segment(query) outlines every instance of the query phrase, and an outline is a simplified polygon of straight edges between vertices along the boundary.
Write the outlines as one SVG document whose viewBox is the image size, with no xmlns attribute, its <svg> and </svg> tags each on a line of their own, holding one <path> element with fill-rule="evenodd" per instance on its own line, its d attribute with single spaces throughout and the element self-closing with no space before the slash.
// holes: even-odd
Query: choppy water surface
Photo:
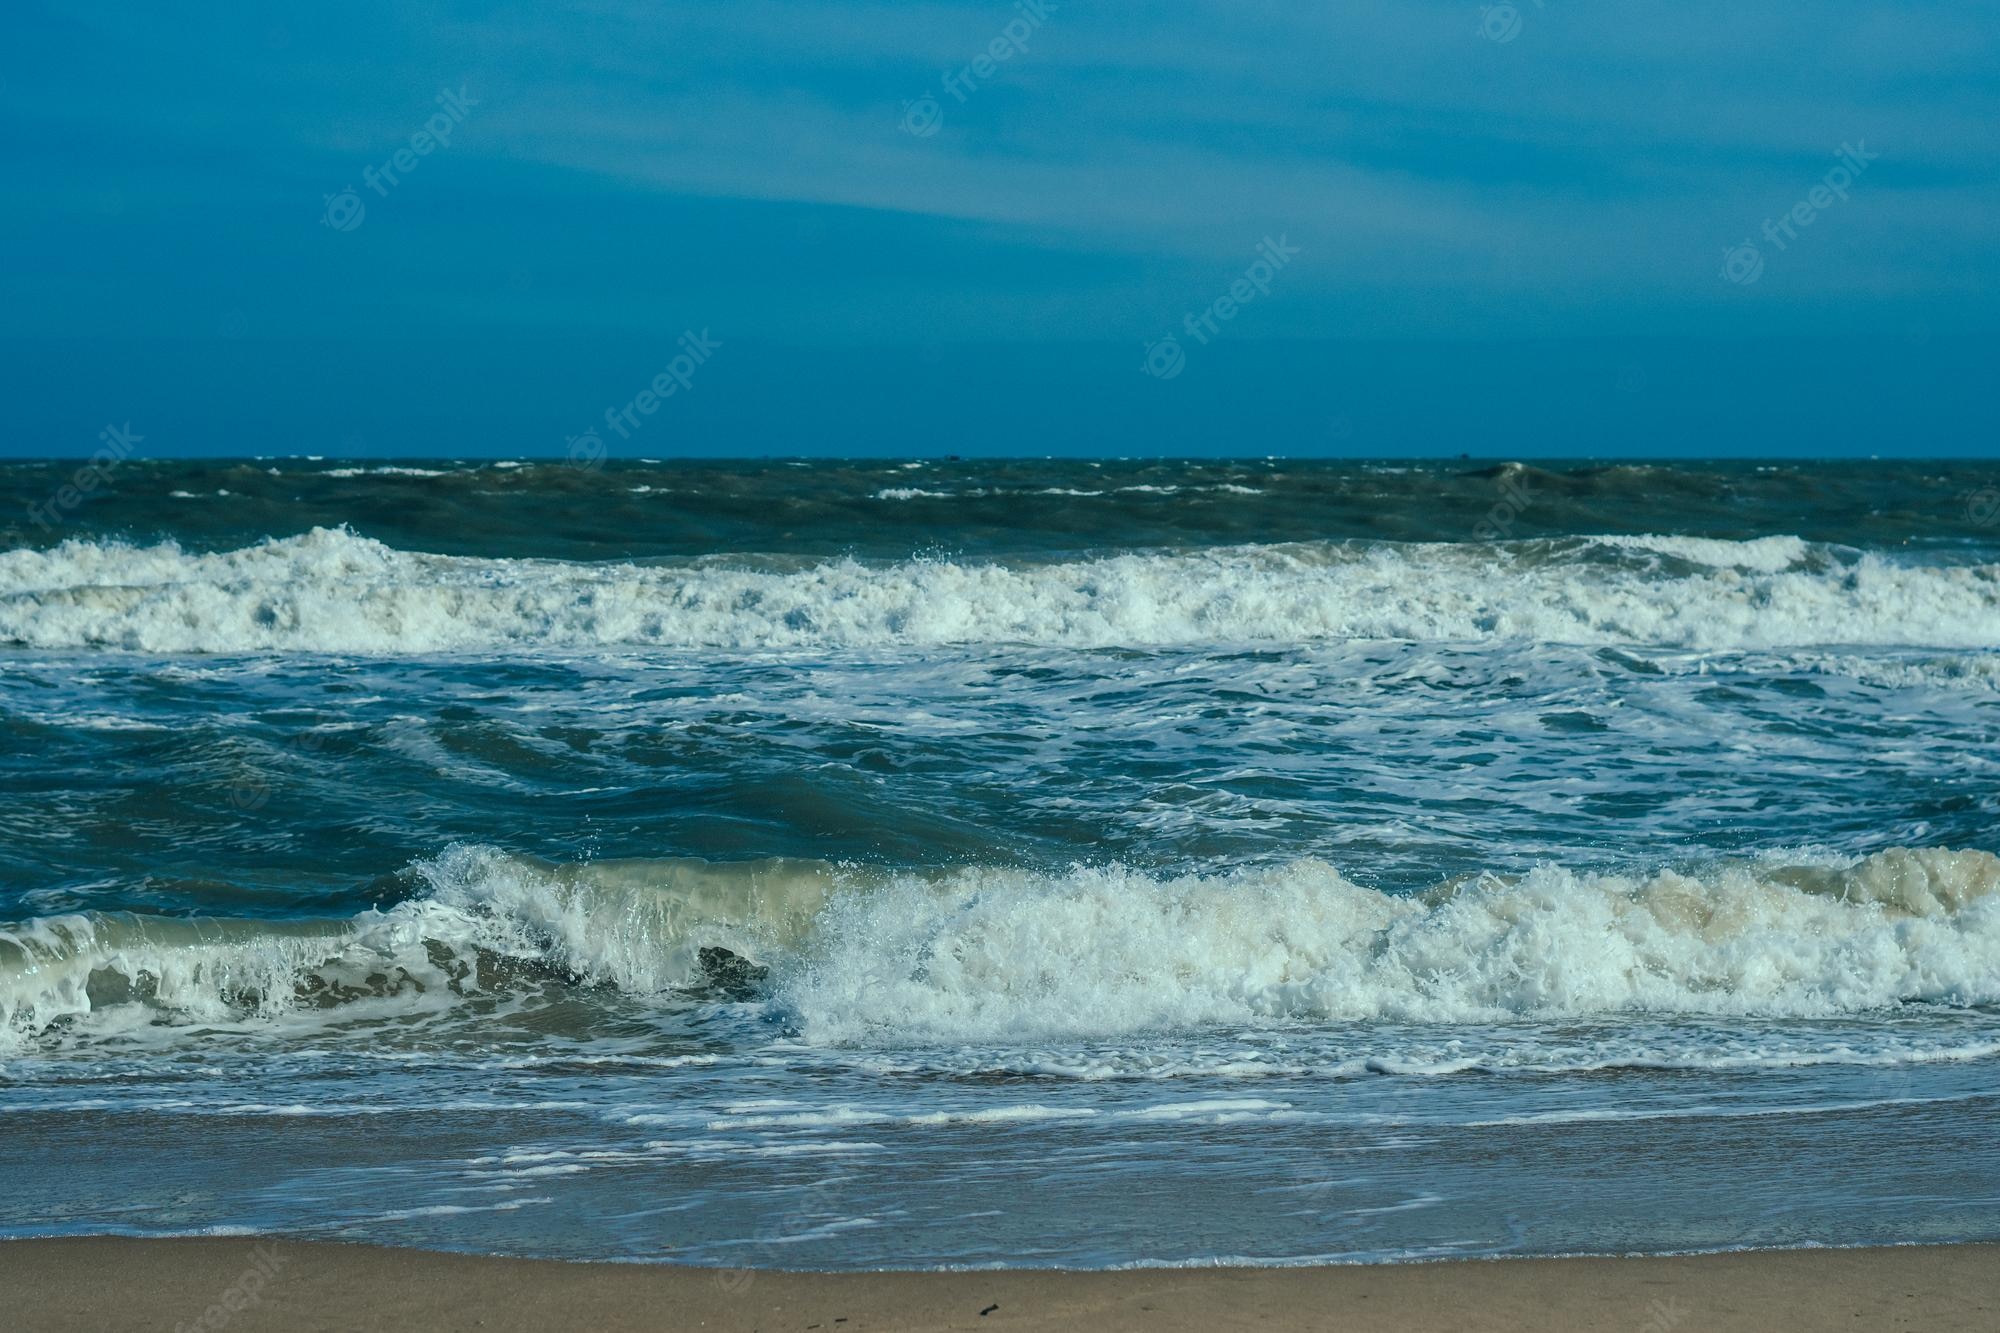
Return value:
<svg viewBox="0 0 2000 1333">
<path fill-rule="evenodd" d="M 1670 1249 L 2000 1237 L 2000 858 L 2000 466 L 1956 464 L 1518 466 L 1246 463 L 502 464 L 126 463 L 75 507 L 47 507 L 76 464 L 0 466 L 0 500 L 16 521 L 0 579 L 0 1233 L 235 1229 L 520 1253 L 758 1266 L 1088 1265 Z"/>
</svg>

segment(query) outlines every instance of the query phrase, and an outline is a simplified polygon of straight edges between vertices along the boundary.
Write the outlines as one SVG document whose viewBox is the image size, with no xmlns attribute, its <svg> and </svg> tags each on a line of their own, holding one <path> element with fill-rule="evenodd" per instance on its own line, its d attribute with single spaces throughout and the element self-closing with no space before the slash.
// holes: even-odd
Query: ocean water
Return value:
<svg viewBox="0 0 2000 1333">
<path fill-rule="evenodd" d="M 258 1232 L 504 1253 L 751 1267 L 1098 1266 L 1673 1250 L 2000 1238 L 2000 465 L 1931 463 L 1526 465 L 1255 462 L 161 462 L 133 460 L 65 509 L 73 464 L 0 464 L 0 977 L 0 1234 Z"/>
</svg>

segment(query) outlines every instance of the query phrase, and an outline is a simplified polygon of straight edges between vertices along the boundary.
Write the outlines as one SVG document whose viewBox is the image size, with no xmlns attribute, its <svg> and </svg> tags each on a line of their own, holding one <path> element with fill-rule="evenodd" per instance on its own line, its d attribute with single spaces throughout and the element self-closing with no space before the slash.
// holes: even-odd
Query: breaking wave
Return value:
<svg viewBox="0 0 2000 1333">
<path fill-rule="evenodd" d="M 401 551 L 344 530 L 322 529 L 222 554 L 82 541 L 0 554 L 0 640 L 44 648 L 90 647 L 166 653 L 313 652 L 387 654 L 638 645 L 739 650 L 1020 643 L 1083 647 L 1354 639 L 1652 645 L 1720 650 L 1856 644 L 1986 649 L 2000 643 L 2000 564 L 1920 564 L 1784 536 L 1738 541 L 1668 537 L 1565 538 L 1503 543 L 1317 543 L 1106 555 L 1063 562 L 713 560 L 673 564 L 594 563 L 444 556 Z"/>
<path fill-rule="evenodd" d="M 55 916 L 0 930 L 0 1027 L 14 1043 L 69 1034 L 339 1015 L 446 1013 L 527 987 L 604 987 L 632 997 L 697 993 L 759 1006 L 820 1045 L 1049 1040 L 1284 1021 L 1454 1023 L 1634 1016 L 1820 1018 L 1925 1005 L 1964 1007 L 2000 1003 L 2000 858 L 1986 852 L 1895 848 L 1844 866 L 1721 865 L 1699 875 L 1663 870 L 1637 877 L 1542 867 L 1521 876 L 1463 876 L 1417 896 L 1391 896 L 1355 884 L 1320 860 L 1168 879 L 1110 866 L 1054 874 L 991 866 L 932 872 L 863 871 L 803 860 L 743 863 L 643 860 L 558 866 L 464 845 L 414 868 L 422 890 L 399 905 L 341 921 L 174 920 L 117 914 Z"/>
</svg>

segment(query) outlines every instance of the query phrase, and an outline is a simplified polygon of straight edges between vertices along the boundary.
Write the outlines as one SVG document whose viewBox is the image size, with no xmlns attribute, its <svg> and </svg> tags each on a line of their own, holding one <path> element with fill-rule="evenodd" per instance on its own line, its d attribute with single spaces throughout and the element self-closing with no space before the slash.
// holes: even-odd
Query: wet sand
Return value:
<svg viewBox="0 0 2000 1333">
<path fill-rule="evenodd" d="M 1921 1329 L 1931 1333 L 2000 1327 L 2000 1244 L 1760 1252 L 1682 1257 L 1484 1261 L 1318 1268 L 1031 1272 L 816 1274 L 519 1260 L 285 1240 L 75 1238 L 0 1242 L 0 1325 L 27 1330 L 296 1330 L 382 1328 L 513 1330 L 566 1329 L 861 1330 L 1087 1328 L 1093 1333 L 1230 1328 L 1380 1330 L 1622 1330 L 1643 1333 L 1784 1329 Z"/>
</svg>

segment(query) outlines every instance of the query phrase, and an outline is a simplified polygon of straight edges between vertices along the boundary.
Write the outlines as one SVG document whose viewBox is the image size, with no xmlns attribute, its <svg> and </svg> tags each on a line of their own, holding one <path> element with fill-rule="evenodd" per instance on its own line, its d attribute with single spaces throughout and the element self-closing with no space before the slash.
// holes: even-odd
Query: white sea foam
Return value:
<svg viewBox="0 0 2000 1333">
<path fill-rule="evenodd" d="M 1664 538 L 1473 544 L 1332 543 L 1129 554 L 1051 564 L 916 560 L 874 566 L 843 558 L 811 566 L 590 564 L 406 553 L 342 530 L 318 530 L 223 554 L 81 541 L 0 554 L 0 640 L 47 648 L 96 647 L 170 653 L 293 651 L 380 654 L 648 645 L 746 650 L 844 648 L 1005 642 L 1082 647 L 1359 639 L 1648 645 L 1719 651 L 1822 645 L 1886 645 L 1989 650 L 2000 644 L 2000 565 L 1924 565 L 1770 537 L 1746 543 Z"/>
<path fill-rule="evenodd" d="M 779 994 L 813 1041 L 1046 1039 L 1248 1023 L 1276 1017 L 1464 1023 L 1609 1014 L 1817 1017 L 1886 1008 L 1913 1001 L 1971 1005 L 2000 999 L 2000 858 L 1981 852 L 1895 850 L 1844 869 L 1725 867 L 1702 879 L 1667 871 L 1641 877 L 1581 874 L 1546 866 L 1520 878 L 1479 877 L 1406 899 L 1355 886 L 1322 861 L 1165 881 L 1118 869 L 1081 869 L 1059 878 L 1002 870 L 965 871 L 941 886 L 898 881 L 876 892 L 831 898 L 804 964 L 784 979 Z"/>
<path fill-rule="evenodd" d="M 0 1026 L 20 1038 L 89 1019 L 129 1032 L 133 1010 L 167 1023 L 447 1009 L 496 982 L 481 960 L 515 960 L 558 975 L 645 995 L 708 983 L 714 956 L 766 966 L 762 1002 L 812 1046 L 1039 1042 L 1288 1021 L 1458 1023 L 1648 1015 L 1815 1018 L 1899 1009 L 1914 1003 L 1957 1007 L 2000 1002 L 2000 861 L 1986 852 L 1894 849 L 1843 867 L 1729 864 L 1701 874 L 1602 875 L 1546 866 L 1521 877 L 1478 876 L 1403 898 L 1357 886 L 1320 860 L 1166 880 L 1111 866 L 1050 874 L 991 867 L 931 873 L 844 872 L 821 863 L 768 861 L 734 866 L 675 861 L 556 867 L 464 846 L 422 866 L 428 894 L 342 923 L 186 922 L 121 916 L 48 918 L 0 933 Z"/>
<path fill-rule="evenodd" d="M 1772 536 L 1740 541 L 1673 536 L 1643 536 L 1601 536 L 1588 539 L 1592 544 L 1611 549 L 1648 552 L 1715 569 L 1734 569 L 1773 574 L 1797 567 L 1806 562 L 1812 553 L 1812 547 L 1801 538 L 1788 535 Z"/>
</svg>

